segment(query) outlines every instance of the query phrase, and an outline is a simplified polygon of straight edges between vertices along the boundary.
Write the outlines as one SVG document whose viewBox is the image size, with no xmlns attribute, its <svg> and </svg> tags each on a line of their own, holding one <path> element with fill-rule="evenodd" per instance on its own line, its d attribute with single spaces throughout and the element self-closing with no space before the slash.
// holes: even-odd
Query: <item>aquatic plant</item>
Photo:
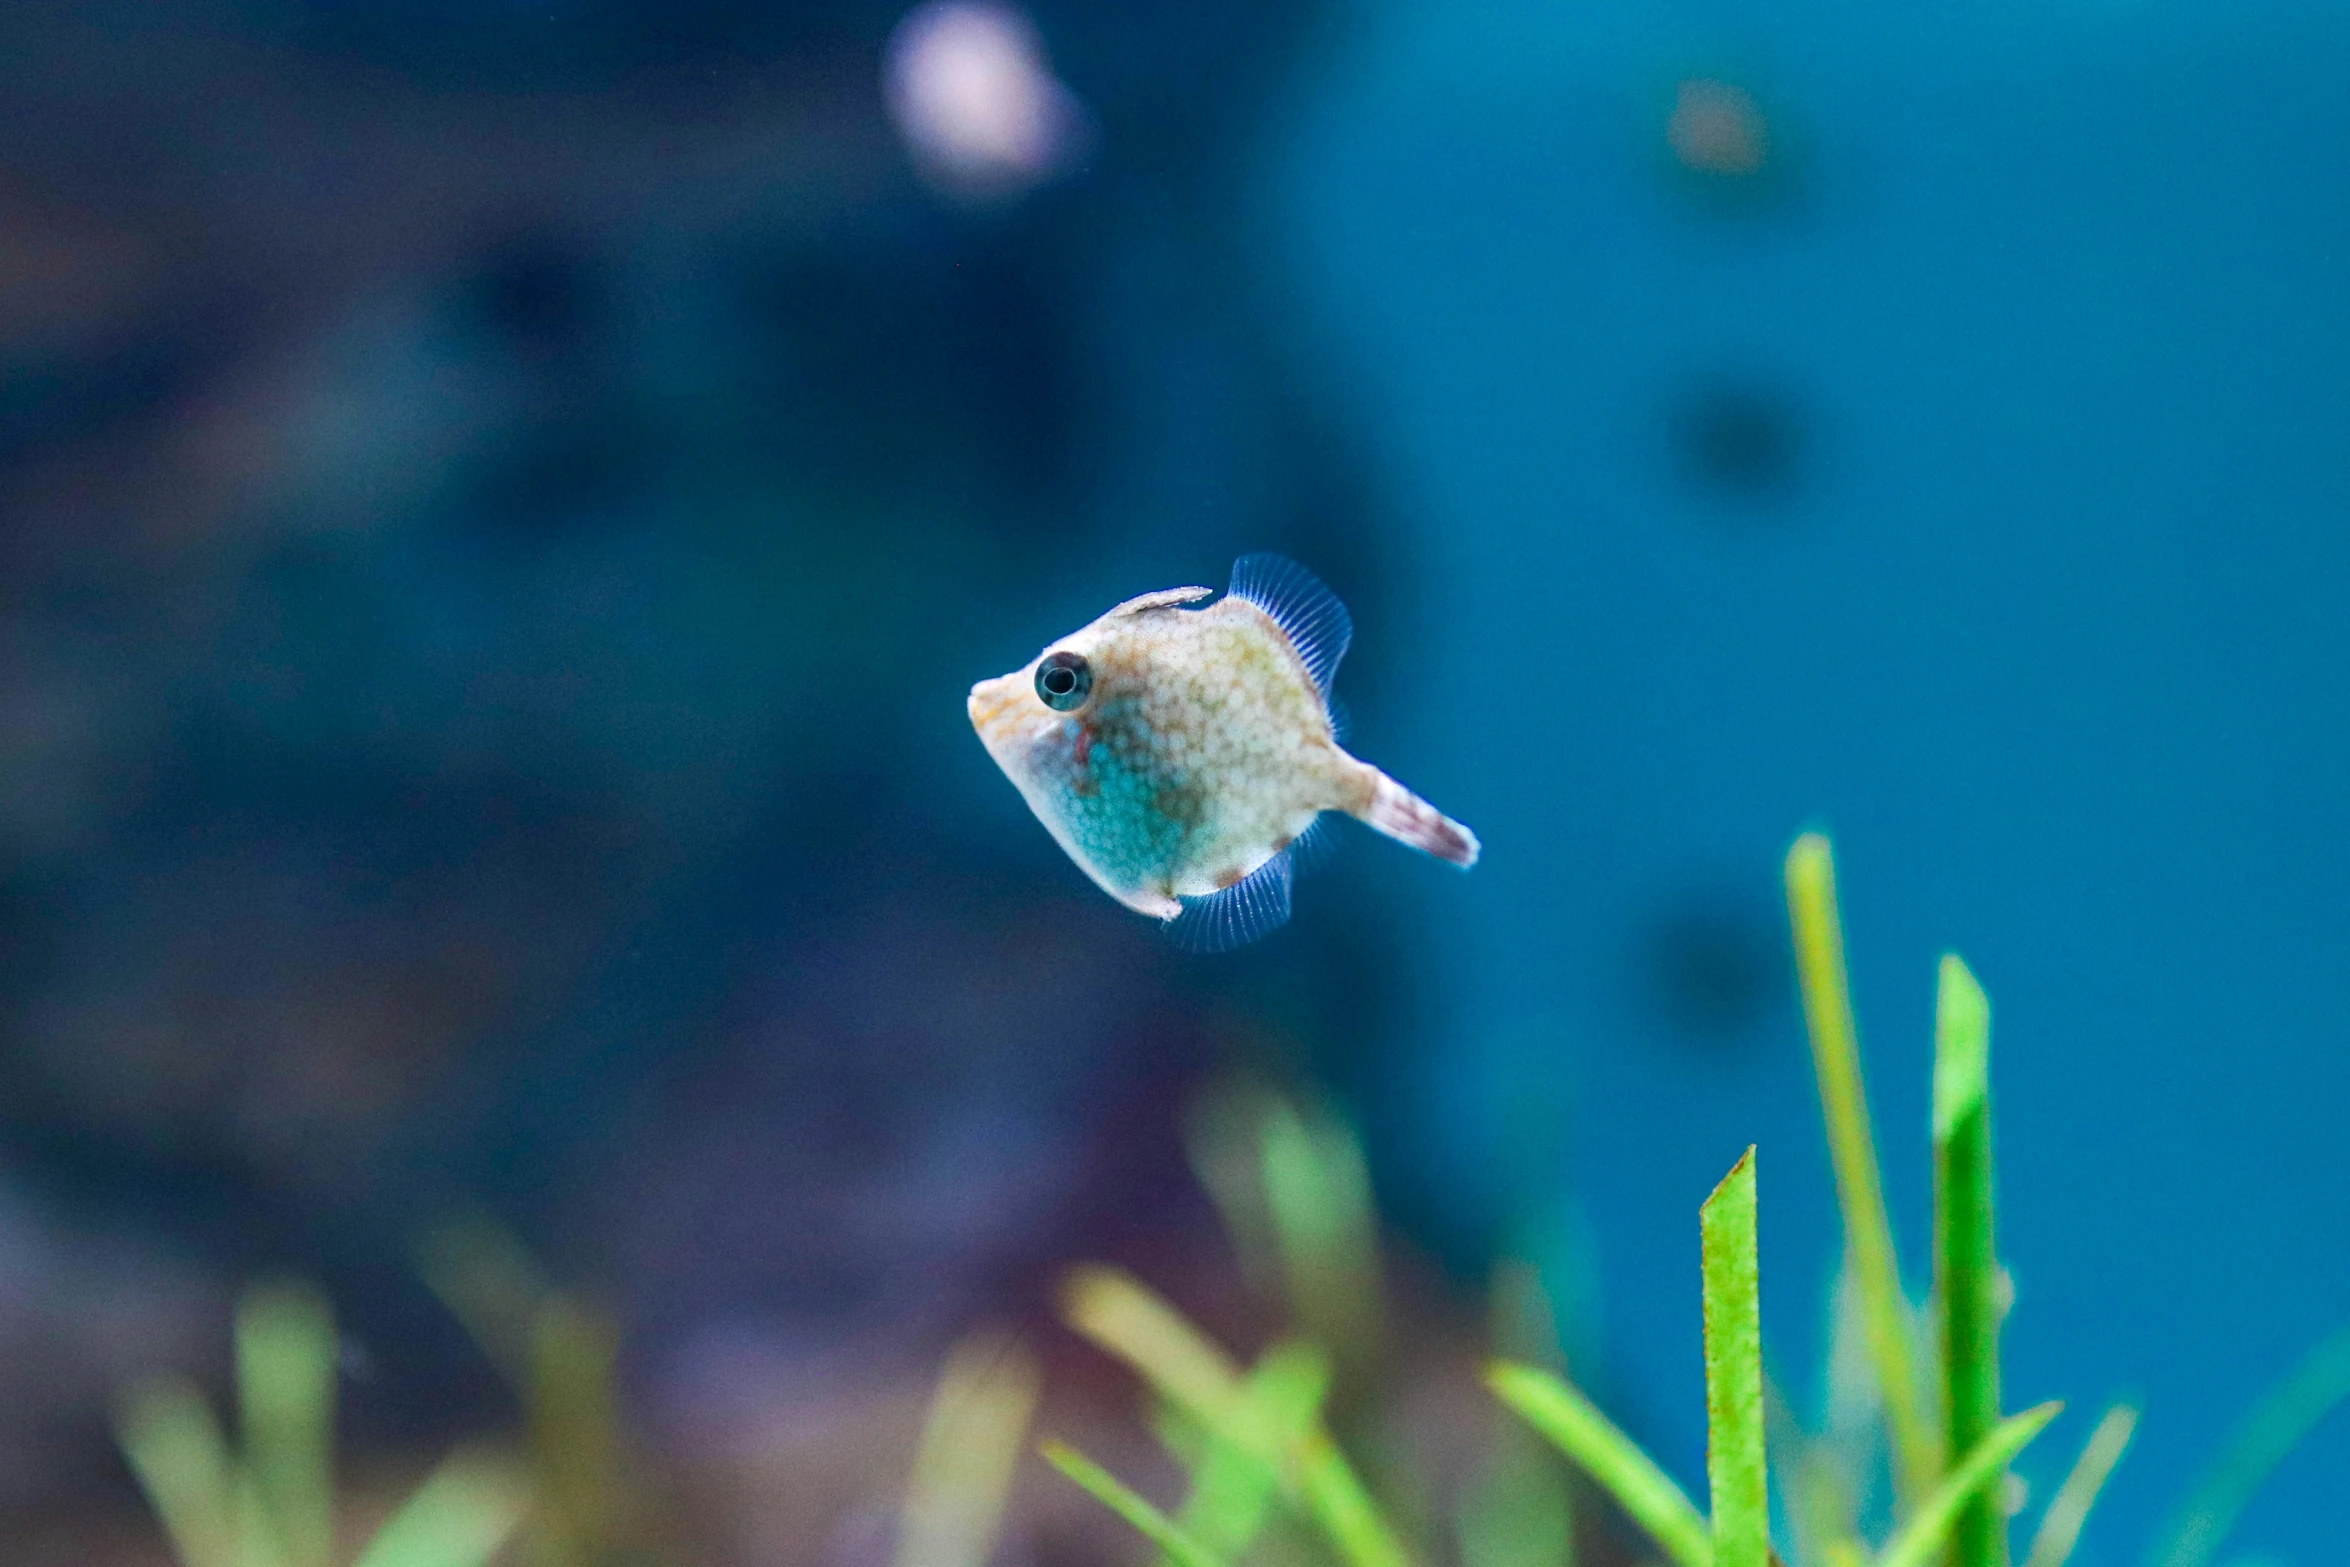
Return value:
<svg viewBox="0 0 2350 1567">
<path fill-rule="evenodd" d="M 1184 1500 L 1170 1513 L 1066 1442 L 1045 1441 L 1045 1460 L 1135 1528 L 1171 1567 L 1324 1559 L 1352 1567 L 1411 1567 L 1445 1523 L 1464 1567 L 1572 1567 L 1579 1500 L 1603 1494 L 1678 1567 L 1875 1567 L 2008 1567 L 2011 1512 L 2006 1466 L 2057 1417 L 2056 1403 L 2003 1415 L 1998 1348 L 2010 1288 L 1996 1257 L 1989 1000 L 1960 958 L 1941 960 L 1933 1047 L 1934 1261 L 1926 1300 L 1910 1298 L 1885 1209 L 1846 978 L 1832 858 L 1826 840 L 1807 834 L 1785 866 L 1798 971 L 1845 1231 L 1822 1419 L 1807 1428 L 1766 1377 L 1759 1326 L 1758 1159 L 1750 1148 L 1698 1208 L 1708 1441 L 1705 1509 L 1566 1376 L 1538 1273 L 1521 1262 L 1496 1269 L 1487 1387 L 1506 1413 L 1473 1479 L 1442 1504 L 1400 1472 L 1378 1414 L 1389 1341 L 1375 1213 L 1361 1150 L 1341 1117 L 1249 1082 L 1223 1085 L 1190 1125 L 1190 1153 L 1253 1284 L 1284 1307 L 1294 1331 L 1246 1365 L 1130 1274 L 1082 1266 L 1065 1279 L 1062 1314 L 1073 1329 L 1137 1372 L 1153 1396 L 1155 1433 L 1186 1475 Z M 298 1283 L 254 1288 L 235 1314 L 236 1441 L 189 1380 L 164 1376 L 131 1388 L 117 1412 L 121 1446 L 184 1567 L 482 1567 L 513 1541 L 542 1567 L 590 1567 L 663 1558 L 668 1534 L 626 1439 L 613 1370 L 619 1334 L 606 1315 L 548 1283 L 512 1236 L 478 1219 L 437 1230 L 419 1252 L 424 1275 L 517 1389 L 526 1425 L 519 1454 L 468 1446 L 448 1456 L 356 1551 L 342 1548 L 339 1525 L 367 1510 L 338 1495 L 334 1470 L 336 1331 L 325 1299 Z M 1040 1394 L 1037 1363 L 1014 1338 L 984 1330 L 957 1344 L 939 1375 L 899 1507 L 893 1567 L 983 1567 L 997 1547 Z M 2350 1327 L 2316 1346 L 2251 1413 L 2148 1556 L 2149 1567 L 2206 1567 L 2263 1477 L 2317 1421 L 2350 1396 Z M 2041 1512 L 2022 1567 L 2064 1567 L 2138 1420 L 2134 1408 L 2107 1409 Z"/>
<path fill-rule="evenodd" d="M 122 1400 L 117 1417 L 118 1441 L 183 1567 L 340 1567 L 347 1557 L 338 1548 L 338 1510 L 333 1461 L 337 1342 L 330 1309 L 322 1296 L 306 1285 L 260 1285 L 247 1292 L 235 1315 L 238 1438 L 233 1444 L 200 1390 L 183 1377 L 164 1376 L 139 1384 Z M 528 1485 L 519 1467 L 494 1450 L 466 1447 L 447 1456 L 348 1559 L 356 1567 L 484 1567 L 520 1524 L 528 1502 Z"/>
<path fill-rule="evenodd" d="M 1782 1503 L 1788 1556 L 1805 1567 L 2009 1567 L 2010 1462 L 2059 1415 L 2058 1402 L 2002 1415 L 1998 1338 L 2011 1290 L 1996 1255 L 1989 1000 L 1960 957 L 1941 960 L 1933 1048 L 1934 1218 L 1932 1288 L 1922 1305 L 1908 1295 L 1884 1201 L 1846 975 L 1832 855 L 1824 836 L 1803 835 L 1784 866 L 1799 980 L 1845 1235 L 1844 1264 L 1833 1301 L 1827 1414 L 1818 1429 L 1803 1426 L 1765 1377 L 1759 1326 L 1757 1157 L 1750 1148 L 1699 1208 L 1708 1428 L 1705 1510 L 1561 1372 L 1513 1356 L 1488 1363 L 1492 1395 L 1648 1534 L 1676 1567 L 1776 1567 L 1770 1499 Z M 1063 1312 L 1071 1327 L 1138 1372 L 1154 1397 L 1161 1436 L 1189 1477 L 1185 1502 L 1172 1516 L 1068 1444 L 1046 1441 L 1044 1458 L 1142 1533 L 1174 1567 L 1221 1567 L 1242 1560 L 1285 1512 L 1347 1567 L 1405 1567 L 1416 1555 L 1333 1437 L 1323 1413 L 1333 1371 L 1315 1328 L 1360 1345 L 1376 1310 L 1374 1231 L 1359 1154 L 1333 1118 L 1308 1118 L 1259 1092 L 1254 1103 L 1206 1118 L 1216 1135 L 1195 1139 L 1195 1159 L 1255 1277 L 1278 1273 L 1302 1336 L 1278 1343 L 1247 1369 L 1139 1281 L 1110 1269 L 1080 1268 L 1068 1279 Z M 2350 1327 L 2321 1345 L 2259 1406 L 2149 1560 L 2152 1567 L 2203 1567 L 2260 1479 L 2307 1429 L 2350 1393 Z M 1476 1567 L 1573 1561 L 1573 1493 L 1526 1460 L 1505 1429 L 1483 1485 L 1468 1494 L 1453 1520 L 1461 1558 Z M 2138 1412 L 2119 1404 L 2105 1411 L 2039 1516 L 2024 1567 L 2065 1567 L 2102 1486 L 2130 1442 Z M 1260 1157 L 1251 1183 L 1233 1127 L 1251 1127 Z M 1881 1516 L 1870 1506 L 1881 1464 L 1891 1497 Z"/>
<path fill-rule="evenodd" d="M 496 1221 L 479 1214 L 442 1224 L 425 1235 L 417 1253 L 424 1280 L 505 1378 L 523 1407 L 523 1459 L 534 1501 L 523 1526 L 524 1542 L 536 1567 L 593 1567 L 660 1560 L 667 1556 L 656 1504 L 626 1441 L 616 1370 L 620 1332 L 605 1311 L 550 1282 L 522 1243 Z"/>
<path fill-rule="evenodd" d="M 893 1567 L 985 1567 L 997 1544 L 1017 1465 L 1040 1392 L 1040 1373 L 1032 1356 L 1010 1335 L 984 1329 L 964 1337 L 949 1354 L 932 1397 L 901 1506 Z"/>
</svg>

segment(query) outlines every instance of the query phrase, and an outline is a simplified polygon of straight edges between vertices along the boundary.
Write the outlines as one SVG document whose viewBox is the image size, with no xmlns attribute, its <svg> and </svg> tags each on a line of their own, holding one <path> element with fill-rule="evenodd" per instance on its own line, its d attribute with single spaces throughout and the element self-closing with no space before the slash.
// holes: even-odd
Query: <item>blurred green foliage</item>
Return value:
<svg viewBox="0 0 2350 1567">
<path fill-rule="evenodd" d="M 522 1245 L 496 1222 L 477 1216 L 446 1224 L 425 1236 L 418 1259 L 427 1281 L 513 1386 L 524 1410 L 526 1462 L 535 1502 L 528 1518 L 527 1543 L 535 1567 L 608 1567 L 660 1557 L 655 1506 L 625 1443 L 615 1372 L 620 1333 L 605 1313 L 550 1284 Z"/>
<path fill-rule="evenodd" d="M 1698 1211 L 1708 1422 L 1708 1509 L 1699 1505 L 1566 1376 L 1542 1279 L 1523 1263 L 1495 1271 L 1487 1387 L 1509 1413 L 1444 1518 L 1463 1567 L 1573 1567 L 1577 1553 L 1574 1469 L 1652 1538 L 1675 1567 L 1774 1567 L 1773 1482 L 1797 1567 L 2006 1567 L 2017 1498 L 2007 1466 L 2061 1411 L 2054 1402 L 2002 1417 L 1997 1345 L 2011 1292 L 1995 1246 L 1989 999 L 1956 955 L 1941 964 L 1934 1044 L 1935 1210 L 1932 1287 L 1922 1304 L 1908 1296 L 1881 1191 L 1846 976 L 1832 856 L 1824 838 L 1806 834 L 1786 861 L 1798 968 L 1848 1242 L 1832 1315 L 1824 1418 L 1808 1427 L 1766 1378 L 1760 1330 L 1757 1160 L 1749 1148 Z M 470 1218 L 430 1233 L 418 1254 L 426 1278 L 514 1386 L 525 1418 L 520 1455 L 470 1446 L 450 1455 L 370 1532 L 334 1472 L 338 1341 L 327 1301 L 299 1283 L 254 1287 L 235 1317 L 236 1438 L 192 1382 L 165 1376 L 129 1389 L 118 1410 L 119 1442 L 185 1567 L 480 1567 L 518 1541 L 535 1567 L 619 1567 L 665 1557 L 659 1505 L 624 1430 L 613 1320 L 547 1281 L 520 1243 L 493 1222 Z M 1230 1226 L 1245 1272 L 1290 1330 L 1247 1365 L 1130 1274 L 1088 1265 L 1068 1275 L 1061 1304 L 1070 1327 L 1137 1373 L 1153 1396 L 1153 1429 L 1187 1480 L 1171 1514 L 1065 1442 L 1044 1443 L 1047 1461 L 1138 1530 L 1167 1567 L 1332 1561 L 1343 1567 L 1407 1567 L 1436 1553 L 1409 1478 L 1350 1459 L 1342 1433 L 1389 1457 L 1394 1416 L 1377 1398 L 1389 1336 L 1374 1204 L 1359 1144 L 1342 1118 L 1249 1081 L 1216 1090 L 1192 1125 L 1192 1161 Z M 996 1555 L 1041 1390 L 1037 1362 L 1014 1337 L 990 1329 L 957 1343 L 939 1374 L 899 1508 L 893 1567 L 984 1567 Z M 2206 1567 L 2265 1474 L 2350 1391 L 2350 1328 L 2322 1342 L 2252 1412 L 2149 1557 L 2150 1567 Z M 2138 1420 L 2135 1409 L 2108 1409 L 2042 1510 L 2024 1567 L 2064 1567 Z M 1343 1382 L 1366 1395 L 1349 1422 L 1331 1413 Z"/>
<path fill-rule="evenodd" d="M 238 1308 L 235 1331 L 239 1432 L 233 1443 L 200 1390 L 182 1377 L 162 1377 L 131 1388 L 118 1409 L 117 1433 L 126 1458 L 156 1511 L 182 1567 L 437 1567 L 481 1567 L 498 1552 L 522 1521 L 530 1494 L 526 1477 L 514 1462 L 491 1449 L 461 1449 L 444 1460 L 354 1552 L 341 1546 L 346 1511 L 338 1506 L 333 1464 L 337 1341 L 330 1309 L 318 1292 L 298 1284 L 275 1284 L 252 1288 Z"/>
<path fill-rule="evenodd" d="M 1452 1524 L 1466 1567 L 1570 1567 L 1575 1558 L 1573 1493 L 1556 1469 L 1532 1465 L 1521 1431 L 1539 1436 L 1615 1502 L 1678 1567 L 1776 1567 L 1770 1504 L 1775 1481 L 1790 1560 L 1807 1567 L 2006 1567 L 2020 1492 L 2007 1467 L 2062 1411 L 2054 1401 L 2002 1417 L 1998 1345 L 2012 1291 L 1996 1250 L 1987 996 L 1955 954 L 1941 964 L 1934 1043 L 1935 1210 L 1932 1287 L 1922 1303 L 1908 1293 L 1883 1195 L 1844 960 L 1832 853 L 1825 837 L 1806 833 L 1790 850 L 1785 871 L 1797 966 L 1847 1242 L 1834 1300 L 1824 1419 L 1809 1427 L 1766 1380 L 1759 1325 L 1758 1208 L 1753 1149 L 1700 1208 L 1710 1510 L 1704 1510 L 1556 1367 L 1555 1340 L 1503 1305 L 1540 1295 L 1523 1266 L 1498 1270 L 1490 1391 L 1524 1424 L 1499 1430 L 1480 1482 L 1465 1488 Z M 1245 1373 L 1226 1351 L 1138 1281 L 1105 1268 L 1078 1269 L 1064 1299 L 1070 1325 L 1139 1372 L 1155 1399 L 1161 1435 L 1191 1487 L 1173 1518 L 1066 1444 L 1046 1444 L 1051 1463 L 1143 1532 L 1170 1567 L 1241 1562 L 1273 1535 L 1282 1510 L 1306 1526 L 1317 1556 L 1353 1567 L 1397 1567 L 1428 1556 L 1340 1451 L 1320 1413 L 1331 1353 L 1372 1372 L 1382 1335 L 1376 1231 L 1359 1150 L 1341 1120 L 1247 1083 L 1212 1094 L 1192 1128 L 1194 1164 L 1222 1210 L 1251 1280 L 1277 1286 L 1294 1332 Z M 2321 1344 L 2254 1412 L 2151 1559 L 2152 1567 L 2204 1567 L 2256 1484 L 2309 1427 L 2350 1393 L 2350 1329 Z M 2024 1567 L 2063 1567 L 2136 1426 L 2137 1411 L 2122 1404 L 2107 1410 L 2043 1510 Z"/>
<path fill-rule="evenodd" d="M 966 1338 L 950 1352 L 936 1386 L 901 1509 L 894 1567 L 983 1567 L 994 1551 L 1017 1465 L 1038 1398 L 1040 1374 L 1032 1356 L 1015 1339 L 984 1330 Z"/>
</svg>

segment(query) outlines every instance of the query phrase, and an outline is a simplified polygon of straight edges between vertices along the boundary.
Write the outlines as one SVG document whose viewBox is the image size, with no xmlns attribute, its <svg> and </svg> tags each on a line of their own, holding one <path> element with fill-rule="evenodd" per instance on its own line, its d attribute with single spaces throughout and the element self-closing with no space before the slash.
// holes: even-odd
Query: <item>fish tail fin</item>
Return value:
<svg viewBox="0 0 2350 1567">
<path fill-rule="evenodd" d="M 1466 870 L 1478 861 L 1481 844 L 1470 829 L 1449 817 L 1384 773 L 1374 770 L 1375 779 L 1369 801 L 1351 813 L 1379 832 Z"/>
</svg>

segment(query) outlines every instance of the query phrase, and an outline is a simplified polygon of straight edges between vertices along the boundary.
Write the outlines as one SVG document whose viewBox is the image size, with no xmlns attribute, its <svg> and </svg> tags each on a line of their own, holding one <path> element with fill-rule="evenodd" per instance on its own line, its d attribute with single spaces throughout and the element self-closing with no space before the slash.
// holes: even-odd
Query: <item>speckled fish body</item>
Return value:
<svg viewBox="0 0 2350 1567">
<path fill-rule="evenodd" d="M 1339 744 L 1327 699 L 1328 682 L 1352 634 L 1346 611 L 1312 575 L 1280 557 L 1259 555 L 1237 562 L 1231 591 L 1210 605 L 1211 588 L 1179 588 L 1132 599 L 1042 651 L 1030 665 L 972 688 L 968 712 L 986 747 L 1062 847 L 1106 891 L 1133 910 L 1168 921 L 1185 945 L 1216 948 L 1255 938 L 1288 916 L 1291 848 L 1327 809 L 1346 812 L 1390 835 L 1465 867 L 1478 856 L 1476 838 Z"/>
</svg>

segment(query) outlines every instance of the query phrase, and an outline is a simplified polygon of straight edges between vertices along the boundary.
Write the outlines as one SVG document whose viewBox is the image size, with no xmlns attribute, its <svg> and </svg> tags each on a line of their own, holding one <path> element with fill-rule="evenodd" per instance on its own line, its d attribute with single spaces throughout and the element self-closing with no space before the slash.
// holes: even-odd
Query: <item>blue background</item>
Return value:
<svg viewBox="0 0 2350 1567">
<path fill-rule="evenodd" d="M 2340 285 L 2350 241 L 2350 107 L 2334 85 L 2350 33 L 2324 8 L 1481 5 L 1379 6 L 1332 52 L 1267 181 L 1266 221 L 1300 259 L 1297 311 L 1376 423 L 1380 467 L 1413 516 L 1412 723 L 1387 744 L 1486 837 L 1474 883 L 1436 890 L 1433 944 L 1453 997 L 1448 1049 L 1477 1079 L 1413 1157 L 1419 1179 L 1484 1202 L 1515 1102 L 1543 1084 L 1572 1084 L 1574 1190 L 1596 1264 L 1605 1364 L 1686 1475 L 1703 1470 L 1693 1207 L 1747 1141 L 1761 1144 L 1768 1333 L 1814 1376 L 1834 1247 L 1829 1181 L 1795 1008 L 1781 995 L 1728 1044 L 1693 1046 L 1636 1001 L 1637 931 L 1689 901 L 1761 932 L 1791 834 L 1823 826 L 1838 845 L 1854 982 L 1895 1226 L 1919 1284 L 1930 1201 L 1925 1127 L 1934 959 L 1960 950 L 1993 994 L 2003 1247 L 2017 1278 L 2008 1399 L 2142 1397 L 2147 1416 L 2082 1556 L 2110 1563 L 2140 1551 L 2253 1396 L 2343 1315 L 2350 1288 L 2345 982 L 2350 970 L 2350 295 Z M 1674 184 L 1659 133 L 1684 74 L 1746 82 L 1802 161 L 1777 202 L 1734 211 Z M 1719 497 L 1680 484 L 1665 428 L 1682 388 L 1712 378 L 1771 388 L 1801 432 L 1790 495 Z M 2237 1548 L 2321 1560 L 2350 1445 L 2338 1418 L 2295 1454 L 2248 1516 Z M 2087 1427 L 2077 1414 L 2023 1468 L 2048 1487 Z"/>
<path fill-rule="evenodd" d="M 126 1382 L 168 1368 L 221 1378 L 230 1302 L 247 1279 L 290 1270 L 322 1282 L 350 1339 L 343 1433 L 357 1473 L 397 1473 L 517 1410 L 413 1265 L 420 1233 L 484 1210 L 620 1324 L 630 1429 L 692 1492 L 710 1567 L 878 1564 L 938 1356 L 976 1323 L 1011 1322 L 1046 1354 L 1054 1430 L 1137 1435 L 1132 1387 L 1056 1325 L 1053 1281 L 1078 1258 L 1129 1265 L 1242 1348 L 1275 1334 L 1185 1162 L 1186 1109 L 1235 1069 L 1332 1100 L 1362 1127 L 1398 1265 L 1398 1421 L 1450 1459 L 1483 1451 L 1470 1373 L 1495 1260 L 1540 1257 L 1565 1303 L 1574 1369 L 1687 1480 L 1703 1471 L 1695 1206 L 1749 1141 L 1761 1145 L 1767 1334 L 1783 1384 L 1815 1405 L 1836 1232 L 1777 879 L 1796 832 L 1832 832 L 1893 1223 L 1922 1288 L 1934 963 L 1958 949 L 1992 993 L 2012 1406 L 2063 1395 L 2074 1410 L 2020 1466 L 2044 1494 L 2105 1398 L 2143 1398 L 2147 1418 L 2077 1559 L 2135 1561 L 2253 1398 L 2350 1310 L 2350 93 L 2350 19 L 2321 4 L 1540 0 L 1039 0 L 1036 36 L 1091 129 L 1082 154 L 1031 189 L 975 202 L 924 180 L 883 100 L 897 0 L 17 0 L 0 10 L 0 1559 L 127 1562 L 154 1541 L 104 1413 Z M 1352 830 L 1285 930 L 1241 954 L 1189 958 L 1109 902 L 1054 847 L 969 733 L 963 694 L 1128 595 L 1225 575 L 1244 549 L 1296 556 L 1350 604 L 1359 634 L 1338 681 L 1359 750 L 1480 832 L 1487 858 L 1466 878 Z M 2260 1494 L 2230 1551 L 2333 1560 L 2350 1424 L 2337 1412 Z M 1746 92 L 1768 155 L 1749 176 L 1683 167 L 1667 130 L 1688 81 Z M 1031 1465 L 1001 1561 L 1102 1560 L 1131 1541 Z"/>
</svg>

